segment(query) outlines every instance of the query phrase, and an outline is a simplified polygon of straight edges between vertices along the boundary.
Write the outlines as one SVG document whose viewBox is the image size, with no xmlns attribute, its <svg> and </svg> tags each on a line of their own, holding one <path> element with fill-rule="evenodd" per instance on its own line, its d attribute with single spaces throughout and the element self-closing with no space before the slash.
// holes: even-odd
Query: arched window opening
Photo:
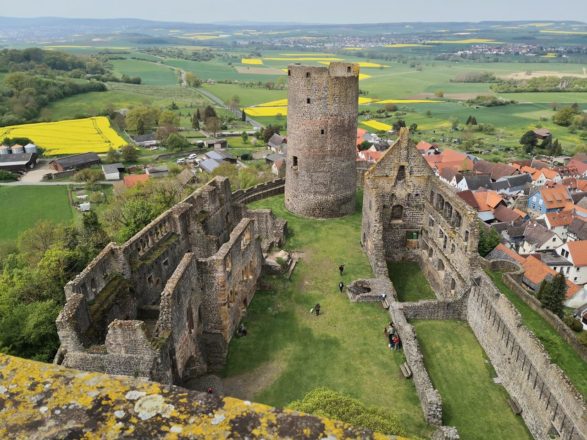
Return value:
<svg viewBox="0 0 587 440">
<path fill-rule="evenodd" d="M 399 205 L 395 205 L 392 207 L 391 214 L 391 220 L 396 220 L 394 221 L 401 220 L 403 217 L 403 206 Z"/>
</svg>

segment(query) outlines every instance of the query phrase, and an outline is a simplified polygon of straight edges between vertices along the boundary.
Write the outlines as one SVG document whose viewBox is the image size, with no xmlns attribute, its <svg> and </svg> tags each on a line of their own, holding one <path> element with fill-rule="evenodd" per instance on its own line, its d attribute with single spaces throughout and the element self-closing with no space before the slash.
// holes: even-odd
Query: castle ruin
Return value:
<svg viewBox="0 0 587 440">
<path fill-rule="evenodd" d="M 288 69 L 288 126 L 287 175 L 285 190 L 285 206 L 291 212 L 303 216 L 319 218 L 330 218 L 343 216 L 354 212 L 355 206 L 356 176 L 356 138 L 358 103 L 358 86 L 359 66 L 355 64 L 335 62 L 326 67 L 315 67 L 299 65 L 290 65 Z"/>
<path fill-rule="evenodd" d="M 56 322 L 61 345 L 55 361 L 65 366 L 79 369 L 148 378 L 164 383 L 180 383 L 192 377 L 220 370 L 225 364 L 229 343 L 255 292 L 264 260 L 263 252 L 283 241 L 286 224 L 267 210 L 252 211 L 235 202 L 228 179 L 217 177 L 153 221 L 123 245 L 110 244 L 73 280 L 65 286 L 66 303 Z M 237 197 L 246 200 L 247 194 L 240 192 Z"/>
</svg>

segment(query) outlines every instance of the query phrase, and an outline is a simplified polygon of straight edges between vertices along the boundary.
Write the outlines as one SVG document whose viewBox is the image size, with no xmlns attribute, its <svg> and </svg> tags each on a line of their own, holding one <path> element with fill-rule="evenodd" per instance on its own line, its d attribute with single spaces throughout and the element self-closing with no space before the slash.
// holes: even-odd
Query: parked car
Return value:
<svg viewBox="0 0 587 440">
<path fill-rule="evenodd" d="M 186 158 L 189 160 L 195 160 L 197 158 L 197 154 L 193 153 L 191 154 Z"/>
<path fill-rule="evenodd" d="M 179 164 L 186 164 L 186 158 L 180 158 L 176 160 L 176 163 Z"/>
</svg>

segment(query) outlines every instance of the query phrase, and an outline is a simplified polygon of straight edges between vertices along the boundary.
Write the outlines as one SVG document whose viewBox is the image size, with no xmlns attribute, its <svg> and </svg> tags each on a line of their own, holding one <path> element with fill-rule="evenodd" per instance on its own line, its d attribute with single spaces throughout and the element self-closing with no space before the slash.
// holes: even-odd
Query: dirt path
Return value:
<svg viewBox="0 0 587 440">
<path fill-rule="evenodd" d="M 256 394 L 270 386 L 273 382 L 279 378 L 286 365 L 284 362 L 273 361 L 265 363 L 254 370 L 249 372 L 222 379 L 223 382 L 224 394 L 230 396 L 239 398 L 245 400 L 254 400 Z"/>
</svg>

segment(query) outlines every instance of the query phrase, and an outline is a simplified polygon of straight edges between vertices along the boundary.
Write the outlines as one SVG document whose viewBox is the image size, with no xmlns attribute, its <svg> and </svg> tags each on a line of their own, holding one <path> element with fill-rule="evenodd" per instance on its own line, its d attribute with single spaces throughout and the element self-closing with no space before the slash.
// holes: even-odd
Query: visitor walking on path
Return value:
<svg viewBox="0 0 587 440">
<path fill-rule="evenodd" d="M 341 264 L 339 267 L 339 271 L 341 276 L 343 275 L 344 269 L 344 264 Z"/>
<path fill-rule="evenodd" d="M 395 347 L 395 338 L 397 334 L 397 330 L 395 328 L 393 322 L 390 322 L 388 326 L 385 329 L 385 333 L 387 334 L 389 342 L 388 346 L 392 351 Z"/>
<path fill-rule="evenodd" d="M 320 309 L 321 307 L 319 303 L 318 303 L 314 306 L 313 310 L 316 316 L 319 316 L 320 312 Z"/>
<path fill-rule="evenodd" d="M 339 287 L 340 293 L 342 293 L 344 288 L 344 284 L 341 280 L 339 283 Z"/>
</svg>

